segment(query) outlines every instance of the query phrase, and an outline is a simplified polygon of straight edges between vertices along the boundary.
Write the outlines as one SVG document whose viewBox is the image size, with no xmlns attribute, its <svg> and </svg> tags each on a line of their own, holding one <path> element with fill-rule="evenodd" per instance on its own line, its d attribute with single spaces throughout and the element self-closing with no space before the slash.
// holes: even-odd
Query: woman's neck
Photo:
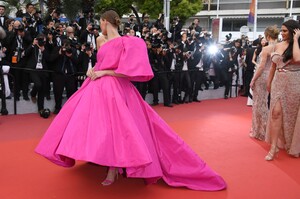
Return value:
<svg viewBox="0 0 300 199">
<path fill-rule="evenodd" d="M 108 28 L 107 33 L 107 39 L 110 40 L 115 38 L 120 37 L 120 36 L 117 29 L 115 28 Z"/>
</svg>

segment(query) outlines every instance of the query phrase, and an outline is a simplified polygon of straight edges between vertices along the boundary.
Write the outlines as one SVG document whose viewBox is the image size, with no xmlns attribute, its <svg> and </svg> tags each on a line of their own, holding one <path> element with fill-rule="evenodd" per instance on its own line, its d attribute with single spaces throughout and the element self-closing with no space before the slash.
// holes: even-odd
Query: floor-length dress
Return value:
<svg viewBox="0 0 300 199">
<path fill-rule="evenodd" d="M 206 165 L 199 157 L 153 110 L 142 98 L 131 81 L 147 81 L 153 77 L 147 54 L 146 46 L 143 40 L 135 37 L 124 36 L 113 39 L 104 44 L 97 54 L 98 61 L 94 70 L 113 70 L 128 77 L 121 77 L 105 76 L 93 81 L 88 78 L 81 87 L 65 104 L 50 126 L 37 147 L 35 151 L 60 166 L 69 167 L 74 165 L 76 160 L 82 160 L 91 162 L 101 165 L 125 168 L 127 177 L 143 178 L 149 183 L 154 183 L 161 178 L 171 186 L 183 186 L 191 189 L 212 191 L 226 189 L 226 184 L 220 176 Z"/>
<path fill-rule="evenodd" d="M 284 63 L 283 60 L 283 56 L 282 56 L 276 52 L 272 54 L 272 61 L 276 63 L 277 67 L 273 81 L 272 80 L 271 93 L 270 114 L 269 118 L 271 117 L 273 109 L 277 102 L 280 102 L 282 108 L 283 116 L 283 127 L 280 136 L 278 145 L 282 148 L 285 148 L 289 154 L 294 155 L 300 155 L 300 88 L 299 84 L 300 80 L 300 64 Z M 270 142 L 270 137 L 272 133 L 268 127 L 267 128 L 266 141 Z"/>
<path fill-rule="evenodd" d="M 266 129 L 268 117 L 269 110 L 268 109 L 268 99 L 269 93 L 267 90 L 267 82 L 270 70 L 272 63 L 271 58 L 272 57 L 268 56 L 262 73 L 261 74 L 257 79 L 255 82 L 255 87 L 253 91 L 253 95 L 252 114 L 252 136 L 256 138 L 261 140 L 265 140 Z M 260 56 L 259 59 L 260 61 Z"/>
</svg>

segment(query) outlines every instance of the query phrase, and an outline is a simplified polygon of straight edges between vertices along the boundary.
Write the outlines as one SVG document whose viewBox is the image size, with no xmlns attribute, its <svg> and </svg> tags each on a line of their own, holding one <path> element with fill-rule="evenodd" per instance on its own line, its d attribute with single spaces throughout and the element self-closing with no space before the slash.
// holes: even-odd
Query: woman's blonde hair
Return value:
<svg viewBox="0 0 300 199">
<path fill-rule="evenodd" d="M 268 36 L 275 40 L 278 39 L 279 34 L 280 32 L 276 25 L 272 26 L 270 26 L 265 29 L 264 33 L 266 37 Z"/>
</svg>

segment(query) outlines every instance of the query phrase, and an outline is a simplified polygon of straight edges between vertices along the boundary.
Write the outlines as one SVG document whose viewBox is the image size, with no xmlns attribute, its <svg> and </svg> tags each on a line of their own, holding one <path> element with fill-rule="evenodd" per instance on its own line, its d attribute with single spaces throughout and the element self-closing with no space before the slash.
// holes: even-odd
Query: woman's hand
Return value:
<svg viewBox="0 0 300 199">
<path fill-rule="evenodd" d="M 297 40 L 299 39 L 300 35 L 300 28 L 299 30 L 298 28 L 294 30 L 294 40 L 298 41 Z"/>
<path fill-rule="evenodd" d="M 255 86 L 255 81 L 252 80 L 250 84 L 250 87 L 253 91 Z"/>
<path fill-rule="evenodd" d="M 86 74 L 86 76 L 87 76 L 91 78 L 93 71 L 94 73 L 94 68 L 90 68 L 90 70 L 89 68 Z"/>
<path fill-rule="evenodd" d="M 102 77 L 106 75 L 105 71 L 100 71 L 102 70 L 98 71 L 93 71 L 90 78 L 92 79 L 90 80 L 95 80 Z"/>
</svg>

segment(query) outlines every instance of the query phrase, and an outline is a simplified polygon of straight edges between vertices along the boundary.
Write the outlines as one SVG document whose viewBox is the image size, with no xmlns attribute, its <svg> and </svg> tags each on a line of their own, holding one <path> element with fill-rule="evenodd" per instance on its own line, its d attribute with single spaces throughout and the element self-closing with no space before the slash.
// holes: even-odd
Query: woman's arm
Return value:
<svg viewBox="0 0 300 199">
<path fill-rule="evenodd" d="M 115 73 L 115 71 L 111 70 L 102 70 L 98 71 L 89 71 L 91 72 L 87 74 L 89 78 L 90 76 L 91 80 L 95 80 L 104 76 L 108 76 L 121 77 L 127 77 L 126 75 Z"/>
<path fill-rule="evenodd" d="M 256 67 L 257 63 L 256 60 L 255 62 L 257 55 L 257 49 L 255 49 L 252 60 L 252 62 Z"/>
<path fill-rule="evenodd" d="M 272 66 L 270 70 L 268 79 L 267 84 L 267 90 L 270 94 L 271 90 L 271 86 L 274 76 L 276 69 L 276 64 L 274 63 L 272 63 Z"/>
<path fill-rule="evenodd" d="M 293 60 L 296 62 L 300 62 L 300 52 L 299 43 L 300 31 L 299 29 L 295 29 L 294 32 L 294 36 L 293 51 Z"/>
<path fill-rule="evenodd" d="M 256 80 L 260 77 L 264 70 L 266 62 L 268 55 L 267 48 L 263 48 L 263 49 L 260 56 L 260 61 L 259 65 L 257 65 L 256 71 L 254 75 L 250 84 L 251 89 L 254 89 L 254 85 Z"/>
</svg>

